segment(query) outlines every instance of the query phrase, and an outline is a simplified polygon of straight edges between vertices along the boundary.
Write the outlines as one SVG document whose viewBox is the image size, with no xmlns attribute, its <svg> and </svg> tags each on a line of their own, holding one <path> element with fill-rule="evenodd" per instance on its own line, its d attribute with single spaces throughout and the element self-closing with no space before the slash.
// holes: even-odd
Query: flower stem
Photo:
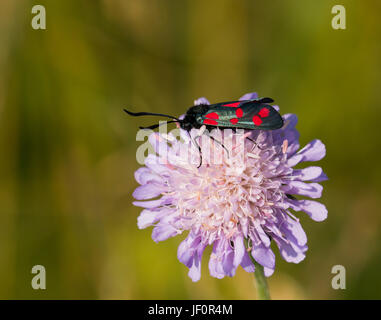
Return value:
<svg viewBox="0 0 381 320">
<path fill-rule="evenodd" d="M 254 262 L 255 268 L 255 274 L 254 272 L 257 291 L 257 295 L 259 300 L 269 300 L 271 299 L 267 282 L 265 275 L 264 276 L 263 266 L 262 266 L 256 262 Z"/>
<path fill-rule="evenodd" d="M 249 251 L 248 254 L 255 267 L 254 277 L 255 279 L 255 284 L 257 291 L 257 296 L 259 300 L 271 300 L 271 299 L 267 282 L 264 272 L 263 266 L 256 262 Z M 248 242 L 246 238 L 245 241 L 246 248 L 249 248 Z"/>
</svg>

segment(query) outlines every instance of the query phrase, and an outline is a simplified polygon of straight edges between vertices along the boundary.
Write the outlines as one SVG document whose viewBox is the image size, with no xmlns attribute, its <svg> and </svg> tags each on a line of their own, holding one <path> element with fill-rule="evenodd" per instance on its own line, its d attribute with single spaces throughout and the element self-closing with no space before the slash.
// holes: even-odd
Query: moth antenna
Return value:
<svg viewBox="0 0 381 320">
<path fill-rule="evenodd" d="M 157 128 L 163 125 L 170 123 L 179 122 L 176 120 L 172 120 L 174 121 L 167 121 L 163 123 L 153 125 L 146 127 L 139 127 L 139 128 L 144 130 L 145 129 L 150 129 L 152 130 Z"/>
<path fill-rule="evenodd" d="M 126 113 L 132 116 L 145 116 L 149 115 L 156 116 L 163 116 L 169 118 L 174 119 L 180 122 L 181 120 L 173 116 L 164 114 L 156 113 L 143 112 L 139 112 L 135 113 L 127 110 L 128 109 L 123 109 Z"/>
</svg>

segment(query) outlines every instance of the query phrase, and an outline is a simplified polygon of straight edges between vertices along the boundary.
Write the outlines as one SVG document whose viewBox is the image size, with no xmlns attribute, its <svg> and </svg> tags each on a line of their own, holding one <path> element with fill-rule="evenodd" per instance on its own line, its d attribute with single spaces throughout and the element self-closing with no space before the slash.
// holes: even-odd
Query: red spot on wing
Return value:
<svg viewBox="0 0 381 320">
<path fill-rule="evenodd" d="M 224 105 L 222 106 L 229 107 L 238 107 L 238 105 L 242 102 L 239 101 L 237 102 L 236 102 Z"/>
<path fill-rule="evenodd" d="M 230 119 L 230 122 L 235 125 L 236 124 L 238 123 L 238 118 L 232 118 L 234 119 Z"/>
<path fill-rule="evenodd" d="M 241 108 L 237 108 L 236 111 L 236 115 L 239 119 L 240 118 L 243 116 L 243 110 Z"/>
<path fill-rule="evenodd" d="M 205 117 L 211 119 L 219 119 L 219 115 L 215 112 L 211 112 L 213 113 L 206 114 Z"/>
<path fill-rule="evenodd" d="M 262 122 L 261 118 L 259 116 L 255 115 L 253 118 L 253 122 L 256 126 L 260 126 Z"/>
<path fill-rule="evenodd" d="M 261 109 L 258 114 L 260 115 L 260 117 L 264 118 L 268 116 L 269 116 L 270 111 L 266 108 L 265 107 Z"/>
<path fill-rule="evenodd" d="M 203 124 L 216 125 L 218 125 L 218 122 L 214 120 L 206 119 L 204 119 Z"/>
</svg>

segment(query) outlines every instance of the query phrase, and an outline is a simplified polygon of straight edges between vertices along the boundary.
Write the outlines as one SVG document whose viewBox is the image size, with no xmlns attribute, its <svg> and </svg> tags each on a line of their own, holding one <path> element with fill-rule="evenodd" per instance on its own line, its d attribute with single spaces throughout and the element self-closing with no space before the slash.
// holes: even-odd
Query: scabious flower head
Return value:
<svg viewBox="0 0 381 320">
<path fill-rule="evenodd" d="M 293 195 L 308 197 L 314 199 L 321 197 L 323 187 L 318 182 L 328 179 L 320 167 L 312 166 L 301 169 L 293 168 L 298 164 L 305 161 L 317 161 L 325 157 L 325 145 L 319 140 L 313 140 L 299 151 L 299 134 L 295 127 L 298 118 L 292 114 L 283 115 L 285 125 L 281 129 L 270 131 L 254 130 L 245 132 L 242 139 L 237 139 L 237 133 L 230 130 L 214 130 L 211 134 L 215 141 L 203 134 L 203 128 L 190 131 L 191 138 L 206 137 L 200 144 L 202 155 L 202 165 L 198 168 L 200 153 L 189 138 L 188 133 L 180 129 L 181 141 L 171 134 L 152 133 L 149 139 L 156 152 L 145 159 L 145 166 L 135 171 L 135 177 L 140 186 L 132 193 L 136 200 L 133 204 L 144 208 L 138 219 L 138 228 L 153 227 L 152 237 L 155 242 L 162 241 L 187 231 L 187 236 L 178 247 L 178 259 L 189 268 L 189 275 L 193 281 L 199 281 L 201 274 L 201 259 L 205 248 L 209 245 L 214 246 L 209 261 L 210 274 L 214 277 L 234 276 L 238 266 L 242 266 L 247 272 L 254 272 L 255 267 L 249 255 L 264 268 L 265 275 L 270 276 L 275 270 L 275 256 L 270 245 L 273 240 L 278 247 L 282 257 L 288 262 L 298 263 L 304 259 L 307 248 L 307 237 L 298 219 L 291 211 L 303 211 L 316 221 L 323 221 L 327 216 L 327 211 L 324 205 L 312 200 L 298 200 Z M 222 138 L 224 142 L 230 140 L 231 147 L 228 152 L 217 141 Z M 243 95 L 240 100 L 254 99 L 258 96 L 254 93 Z M 195 101 L 196 104 L 210 104 L 204 97 Z"/>
</svg>

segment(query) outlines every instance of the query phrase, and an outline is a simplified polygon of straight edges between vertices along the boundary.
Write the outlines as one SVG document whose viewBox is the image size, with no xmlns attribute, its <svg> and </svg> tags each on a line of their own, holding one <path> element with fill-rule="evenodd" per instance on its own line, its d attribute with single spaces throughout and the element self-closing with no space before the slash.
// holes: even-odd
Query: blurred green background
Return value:
<svg viewBox="0 0 381 320">
<path fill-rule="evenodd" d="M 269 283 L 272 296 L 279 299 L 314 299 L 381 298 L 381 256 L 380 163 L 381 147 L 379 129 L 381 90 L 381 2 L 352 0 L 330 1 L 275 0 L 270 2 L 247 0 L 80 0 L 56 0 L 46 1 L 0 0 L 0 215 L 0 299 L 256 299 L 251 275 L 240 269 L 234 278 L 214 279 L 208 274 L 207 251 L 204 257 L 201 281 L 193 284 L 187 275 L 187 268 L 176 259 L 177 246 L 185 235 L 157 244 L 150 239 L 151 229 L 138 230 L 136 224 L 139 208 L 133 207 L 131 194 L 137 185 L 132 175 L 139 166 L 135 160 L 137 121 L 126 116 L 121 108 L 181 114 L 201 95 L 213 102 L 233 100 L 248 92 L 257 91 L 260 96 L 270 96 L 280 105 L 282 113 L 297 113 L 302 145 L 315 138 L 321 139 L 327 146 L 327 157 L 320 162 L 330 179 L 324 183 L 323 203 L 327 205 L 329 216 L 325 222 L 317 223 L 300 213 L 301 220 L 309 238 L 307 258 L 298 265 L 285 263 L 277 253 L 277 268 Z M 344 4 L 347 15 L 347 30 L 333 30 L 331 9 L 334 4 Z M 47 30 L 33 30 L 31 8 L 36 4 L 45 5 L 47 15 Z M 47 290 L 33 290 L 31 268 L 37 264 L 46 266 Z M 337 264 L 345 266 L 347 274 L 346 290 L 333 290 L 331 268 Z M 152 119 L 139 119 L 141 125 L 152 124 Z"/>
</svg>

